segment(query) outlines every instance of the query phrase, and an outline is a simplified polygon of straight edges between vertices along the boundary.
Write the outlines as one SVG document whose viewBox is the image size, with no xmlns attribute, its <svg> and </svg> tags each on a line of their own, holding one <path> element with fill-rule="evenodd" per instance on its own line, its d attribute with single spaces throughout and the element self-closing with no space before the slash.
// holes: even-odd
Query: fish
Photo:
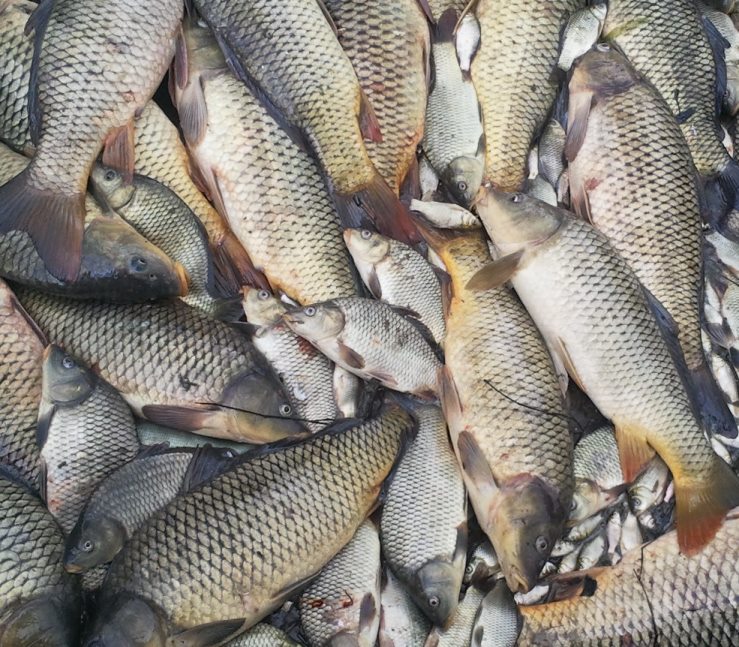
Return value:
<svg viewBox="0 0 739 647">
<path fill-rule="evenodd" d="M 428 17 L 424 12 L 424 0 L 325 0 L 324 4 L 334 22 L 339 42 L 355 70 L 363 95 L 372 107 L 382 137 L 380 141 L 364 141 L 367 152 L 376 169 L 396 195 L 416 163 L 416 149 L 423 135 L 429 72 L 430 41 Z"/>
<path fill-rule="evenodd" d="M 349 257 L 342 240 L 340 222 L 315 161 L 289 138 L 259 100 L 229 71 L 215 39 L 207 28 L 189 24 L 186 28 L 186 60 L 178 65 L 184 71 L 175 79 L 176 99 L 185 138 L 194 160 L 221 214 L 226 218 L 248 253 L 254 266 L 263 272 L 268 282 L 254 283 L 253 287 L 283 292 L 299 303 L 310 303 L 331 298 L 355 295 L 357 291 Z"/>
<path fill-rule="evenodd" d="M 176 193 L 190 208 L 206 229 L 212 248 L 215 281 L 220 293 L 228 297 L 236 297 L 242 285 L 255 285 L 262 279 L 241 244 L 222 217 L 204 195 L 195 183 L 196 171 L 192 166 L 188 152 L 182 142 L 177 128 L 154 101 L 149 101 L 135 122 L 134 142 L 135 152 L 135 172 L 159 183 Z"/>
<path fill-rule="evenodd" d="M 616 501 L 626 487 L 619 459 L 618 446 L 612 425 L 605 425 L 584 436 L 575 446 L 574 457 L 575 490 L 573 496 L 573 506 L 569 516 L 569 523 L 582 521 L 604 509 Z"/>
<path fill-rule="evenodd" d="M 30 135 L 28 113 L 28 91 L 33 50 L 33 36 L 25 34 L 25 26 L 30 16 L 38 5 L 27 0 L 8 0 L 0 6 L 0 104 L 0 140 L 18 152 L 31 152 L 34 148 Z"/>
<path fill-rule="evenodd" d="M 551 358 L 532 320 L 516 297 L 505 287 L 480 293 L 467 288 L 468 281 L 489 259 L 487 243 L 479 233 L 431 242 L 451 274 L 453 294 L 447 319 L 447 335 L 444 347 L 446 362 L 440 381 L 440 397 L 452 440 L 477 520 L 491 542 L 509 586 L 518 591 L 528 591 L 534 586 L 542 567 L 561 532 L 570 507 L 573 488 L 572 442 L 563 408 L 561 391 Z"/>
<path fill-rule="evenodd" d="M 123 174 L 112 168 L 95 164 L 90 176 L 90 183 L 93 195 L 105 208 L 114 211 L 139 232 L 171 258 L 183 266 L 189 279 L 189 293 L 182 298 L 185 302 L 206 312 L 217 312 L 219 307 L 216 299 L 227 296 L 217 290 L 212 253 L 205 228 L 186 204 L 170 189 L 152 179 L 136 174 L 130 184 L 126 183 Z"/>
<path fill-rule="evenodd" d="M 393 574 L 390 568 L 386 567 L 383 572 L 384 581 L 381 594 L 381 614 L 378 641 L 379 647 L 423 647 L 431 626 L 429 621 L 412 600 L 410 596 L 399 580 Z"/>
<path fill-rule="evenodd" d="M 82 509 L 98 483 L 137 454 L 139 446 L 132 412 L 118 392 L 57 346 L 49 344 L 44 351 L 42 369 L 42 396 L 39 413 L 37 437 L 42 463 L 42 495 L 48 508 L 66 535 L 71 531 Z"/>
<path fill-rule="evenodd" d="M 468 558 L 463 579 L 463 584 L 483 583 L 500 574 L 500 564 L 492 546 L 488 540 L 485 540 L 479 544 Z"/>
<path fill-rule="evenodd" d="M 538 174 L 541 176 L 559 192 L 565 166 L 565 161 L 564 157 L 566 140 L 566 134 L 565 129 L 557 119 L 550 119 L 544 127 L 538 142 L 537 151 L 538 155 L 537 164 Z"/>
<path fill-rule="evenodd" d="M 468 12 L 461 17 L 459 23 L 455 29 L 455 44 L 460 68 L 464 74 L 468 76 L 472 60 L 479 46 L 480 36 L 480 27 L 476 18 L 472 12 Z"/>
<path fill-rule="evenodd" d="M 84 645 L 108 647 L 125 638 L 131 646 L 163 647 L 171 637 L 190 644 L 217 644 L 238 635 L 261 620 L 307 584 L 348 543 L 371 510 L 375 507 L 380 490 L 414 424 L 409 415 L 396 405 L 388 404 L 374 417 L 364 422 L 342 421 L 332 430 L 280 449 L 243 455 L 222 475 L 174 501 L 148 519 L 133 535 L 111 566 L 101 594 L 100 612 Z M 173 586 L 185 578 L 188 586 Z"/>
<path fill-rule="evenodd" d="M 100 481 L 86 501 L 67 536 L 64 551 L 64 568 L 71 573 L 85 573 L 94 568 L 110 562 L 121 550 L 125 543 L 148 518 L 171 502 L 177 496 L 193 489 L 225 469 L 230 452 L 208 448 L 171 450 L 156 446 L 143 451 L 134 459 L 117 468 Z"/>
<path fill-rule="evenodd" d="M 354 227 L 377 227 L 380 232 L 407 243 L 418 242 L 417 232 L 407 210 L 400 202 L 371 161 L 363 139 L 378 142 L 383 138 L 376 116 L 323 8 L 314 0 L 292 0 L 278 5 L 267 0 L 236 4 L 227 0 L 196 0 L 195 5 L 226 51 L 229 62 L 241 80 L 252 86 L 265 99 L 281 122 L 295 131 L 295 138 L 314 153 L 324 172 L 343 225 Z"/>
<path fill-rule="evenodd" d="M 546 5 L 546 11 L 538 4 L 519 0 L 502 4 L 494 0 L 478 0 L 475 13 L 481 28 L 480 46 L 471 66 L 471 74 L 481 107 L 485 138 L 485 167 L 483 178 L 502 191 L 519 191 L 527 177 L 527 159 L 530 147 L 540 127 L 544 124 L 557 93 L 557 85 L 551 74 L 557 65 L 560 36 L 570 14 L 585 4 L 577 0 L 554 0 Z"/>
<path fill-rule="evenodd" d="M 18 480 L 22 480 L 35 490 L 39 490 L 40 460 L 36 437 L 37 418 L 42 388 L 41 359 L 47 343 L 44 335 L 23 308 L 7 284 L 0 279 L 0 346 L 4 349 L 0 365 L 0 464 L 11 467 L 17 472 Z"/>
<path fill-rule="evenodd" d="M 41 501 L 26 485 L 16 480 L 16 476 L 5 467 L 0 467 L 0 542 L 3 547 L 3 567 L 0 579 L 2 593 L 0 597 L 0 639 L 4 645 L 19 647 L 71 647 L 77 643 L 80 603 L 78 590 L 72 578 L 63 571 L 61 560 L 63 545 L 62 533 Z"/>
<path fill-rule="evenodd" d="M 174 52 L 175 40 L 183 12 L 180 0 L 133 1 L 110 7 L 99 0 L 58 0 L 42 3 L 29 20 L 28 29 L 34 29 L 34 56 L 30 72 L 29 115 L 31 138 L 35 145 L 34 155 L 27 167 L 0 187 L 0 232 L 20 231 L 27 233 L 50 274 L 63 281 L 73 281 L 79 273 L 83 248 L 86 184 L 92 165 L 101 149 L 105 148 L 103 159 L 131 176 L 133 169 L 133 117 L 153 95 L 166 71 Z M 125 30 L 125 40 L 115 35 L 117 30 Z"/>
<path fill-rule="evenodd" d="M 700 7 L 702 13 L 712 24 L 728 45 L 723 53 L 726 69 L 726 86 L 723 101 L 723 110 L 726 115 L 733 116 L 739 111 L 739 33 L 731 17 L 722 11 L 714 10 L 702 3 Z"/>
<path fill-rule="evenodd" d="M 739 167 L 722 145 L 722 136 L 717 117 L 724 91 L 721 81 L 723 74 L 715 62 L 714 48 L 722 48 L 721 37 L 707 20 L 702 18 L 696 4 L 690 0 L 680 0 L 670 3 L 669 9 L 657 0 L 610 0 L 602 37 L 607 41 L 614 43 L 628 59 L 637 71 L 645 77 L 663 97 L 679 124 L 687 142 L 697 171 L 703 176 L 705 205 L 702 215 L 711 223 L 717 223 L 733 207 L 739 181 Z"/>
<path fill-rule="evenodd" d="M 434 351 L 417 327 L 395 309 L 380 301 L 358 297 L 346 297 L 310 305 L 304 308 L 288 311 L 283 316 L 283 320 L 292 331 L 307 340 L 338 365 L 365 380 L 375 380 L 387 388 L 416 395 L 425 399 L 434 399 L 436 392 L 437 372 L 441 365 Z"/>
<path fill-rule="evenodd" d="M 524 191 L 528 194 L 542 201 L 555 206 L 558 204 L 558 198 L 557 193 L 552 185 L 540 175 L 538 175 L 533 178 L 528 178 L 524 184 Z"/>
<path fill-rule="evenodd" d="M 426 124 L 421 147 L 424 155 L 439 176 L 443 185 L 462 206 L 468 207 L 479 189 L 482 181 L 485 161 L 485 136 L 483 130 L 481 111 L 476 91 L 469 76 L 460 69 L 454 38 L 454 30 L 457 24 L 458 14 L 454 9 L 446 9 L 434 29 L 432 48 L 433 83 L 430 90 L 426 110 Z"/>
<path fill-rule="evenodd" d="M 588 52 L 599 38 L 607 12 L 607 5 L 603 3 L 585 7 L 574 12 L 570 17 L 564 31 L 557 65 L 563 72 L 568 72 L 576 59 Z"/>
<path fill-rule="evenodd" d="M 242 332 L 179 301 L 130 305 L 119 305 L 90 300 L 80 301 L 69 300 L 18 287 L 15 294 L 52 343 L 59 345 L 88 366 L 94 366 L 99 376 L 119 391 L 136 415 L 164 425 L 225 439 L 261 443 L 304 433 L 300 424 L 289 418 L 293 408 L 278 383 L 253 346 Z"/>
<path fill-rule="evenodd" d="M 0 272 L 5 278 L 53 293 L 82 298 L 104 297 L 118 302 L 145 301 L 155 298 L 172 297 L 187 294 L 189 287 L 189 278 L 184 268 L 147 240 L 121 219 L 113 214 L 104 213 L 89 195 L 85 201 L 86 215 L 81 264 L 77 278 L 72 282 L 61 281 L 49 273 L 28 235 L 20 231 L 13 231 L 0 235 Z M 0 143 L 0 182 L 19 172 L 29 164 L 27 159 Z"/>
<path fill-rule="evenodd" d="M 404 308 L 416 313 L 418 320 L 425 325 L 438 344 L 443 343 L 445 332 L 444 312 L 442 288 L 438 274 L 422 255 L 409 246 L 369 230 L 345 229 L 343 235 L 348 249 L 363 281 L 374 297 L 382 300 L 393 306 Z"/>
<path fill-rule="evenodd" d="M 589 537 L 597 530 L 603 526 L 604 514 L 596 514 L 568 528 L 563 538 L 564 541 L 581 542 Z"/>
<path fill-rule="evenodd" d="M 462 207 L 453 203 L 449 203 L 430 201 L 423 201 L 415 199 L 411 201 L 410 207 L 412 211 L 420 213 L 426 221 L 435 227 L 445 229 L 477 229 L 481 228 L 481 224 L 475 215 Z"/>
<path fill-rule="evenodd" d="M 483 598 L 474 621 L 472 632 L 471 647 L 512 647 L 516 644 L 516 640 L 521 627 L 521 623 L 518 617 L 517 604 L 506 587 L 504 582 L 499 582 Z"/>
<path fill-rule="evenodd" d="M 477 612 L 486 594 L 485 590 L 471 584 L 466 590 L 458 605 L 454 615 L 446 627 L 433 626 L 423 647 L 471 647 L 472 632 Z"/>
<path fill-rule="evenodd" d="M 438 21 L 447 10 L 452 9 L 456 10 L 459 15 L 468 4 L 468 0 L 422 0 L 427 4 L 433 20 Z"/>
<path fill-rule="evenodd" d="M 272 367 L 295 407 L 293 414 L 304 423 L 307 429 L 315 432 L 327 426 L 340 416 L 335 395 L 334 374 L 334 365 L 328 358 L 290 329 L 281 318 L 287 310 L 287 306 L 269 292 L 246 287 L 244 291 L 243 305 L 247 321 L 256 327 L 252 339 L 254 345 Z"/>
<path fill-rule="evenodd" d="M 703 288 L 701 204 L 689 148 L 669 108 L 651 85 L 638 75 L 621 53 L 606 44 L 601 44 L 580 59 L 570 76 L 567 151 L 571 200 L 576 213 L 604 233 L 615 250 L 626 260 L 649 295 L 655 309 L 667 312 L 665 325 L 677 338 L 676 359 L 695 413 L 709 433 L 736 436 L 736 424 L 728 409 L 706 362 L 701 341 L 702 294 Z"/>
<path fill-rule="evenodd" d="M 536 606 L 518 607 L 518 618 L 508 610 L 498 616 L 497 628 L 508 631 L 518 622 L 521 626 L 517 644 L 515 640 L 500 644 L 509 646 L 535 644 L 620 644 L 631 641 L 635 644 L 652 644 L 656 641 L 666 644 L 704 645 L 713 643 L 729 645 L 739 626 L 739 614 L 735 603 L 737 582 L 732 570 L 725 567 L 725 555 L 734 551 L 739 539 L 739 525 L 734 517 L 720 529 L 716 541 L 697 557 L 689 558 L 681 554 L 675 531 L 671 532 L 637 550 L 627 553 L 618 565 L 608 568 L 593 569 L 571 577 L 571 587 L 585 586 L 592 594 Z M 506 606 L 510 608 L 511 593 L 507 593 Z M 703 573 L 703 578 L 696 579 L 695 572 Z"/>
<path fill-rule="evenodd" d="M 240 636 L 226 643 L 224 647 L 297 647 L 299 644 L 290 639 L 288 635 L 281 630 L 273 626 L 266 623 L 259 623 L 249 630 Z"/>
<path fill-rule="evenodd" d="M 670 474 L 667 467 L 663 461 L 656 456 L 628 489 L 629 504 L 632 510 L 638 517 L 642 518 L 648 510 L 662 502 L 670 479 Z"/>
<path fill-rule="evenodd" d="M 665 461 L 675 478 L 677 502 L 677 525 L 681 551 L 693 555 L 711 541 L 727 512 L 739 502 L 739 481 L 712 449 L 695 418 L 673 360 L 636 275 L 600 232 L 567 212 L 524 195 L 487 191 L 477 204 L 478 212 L 501 257 L 475 277 L 477 286 L 509 279 L 533 320 L 572 378 L 615 427 L 622 469 L 627 482 L 635 479 L 655 452 Z"/>
<path fill-rule="evenodd" d="M 359 647 L 374 647 L 378 635 L 380 619 L 380 541 L 377 529 L 373 522 L 366 520 L 359 527 L 354 536 L 334 558 L 328 563 L 300 596 L 299 603 L 302 627 L 311 645 L 355 645 Z"/>
<path fill-rule="evenodd" d="M 421 405 L 414 409 L 418 422 L 417 436 L 410 443 L 395 472 L 386 494 L 380 522 L 380 534 L 385 560 L 421 610 L 435 625 L 444 626 L 452 616 L 457 606 L 464 572 L 467 542 L 467 515 L 466 494 L 461 473 L 449 441 L 446 424 L 439 406 Z"/>
<path fill-rule="evenodd" d="M 230 450 L 237 454 L 246 452 L 255 447 L 255 445 L 233 442 L 221 439 L 216 439 L 155 424 L 145 420 L 137 420 L 136 424 L 139 441 L 142 446 L 149 447 L 166 443 L 172 448 L 197 448 L 209 444 L 213 446 Z"/>
</svg>

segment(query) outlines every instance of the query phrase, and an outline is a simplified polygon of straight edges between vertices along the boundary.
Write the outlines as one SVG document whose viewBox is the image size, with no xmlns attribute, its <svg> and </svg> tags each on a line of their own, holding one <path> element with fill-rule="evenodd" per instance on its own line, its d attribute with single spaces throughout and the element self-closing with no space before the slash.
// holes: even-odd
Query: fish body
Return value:
<svg viewBox="0 0 739 647">
<path fill-rule="evenodd" d="M 227 640 L 257 623 L 313 578 L 347 544 L 376 503 L 381 488 L 412 425 L 409 415 L 396 406 L 388 406 L 376 417 L 359 424 L 351 421 L 335 432 L 323 434 L 280 450 L 241 457 L 226 473 L 174 501 L 151 517 L 136 531 L 111 566 L 103 588 L 101 612 L 86 645 L 98 640 L 105 646 L 120 635 L 128 636 L 130 645 L 164 647 L 169 636 L 194 639 L 203 633 L 214 643 Z M 187 586 L 175 585 L 187 580 Z"/>
<path fill-rule="evenodd" d="M 505 287 L 487 292 L 475 292 L 466 287 L 469 280 L 484 263 L 488 254 L 486 241 L 476 235 L 454 239 L 441 246 L 440 254 L 452 278 L 452 298 L 447 324 L 445 379 L 442 383 L 441 398 L 452 439 L 477 519 L 492 543 L 509 585 L 524 592 L 531 588 L 562 529 L 571 501 L 573 487 L 572 466 L 572 441 L 562 409 L 561 392 L 550 356 L 532 320 L 516 297 Z"/>
<path fill-rule="evenodd" d="M 564 170 L 564 158 L 566 138 L 566 132 L 562 125 L 556 119 L 551 119 L 545 126 L 538 143 L 538 174 L 544 178 L 553 188 L 558 189 L 561 176 Z"/>
<path fill-rule="evenodd" d="M 365 97 L 371 103 L 383 140 L 378 142 L 365 142 L 368 154 L 378 171 L 396 195 L 416 159 L 416 149 L 423 135 L 427 95 L 428 62 L 430 46 L 428 21 L 418 0 L 327 0 L 325 4 L 336 26 L 339 41 L 352 64 Z"/>
<path fill-rule="evenodd" d="M 441 344 L 444 338 L 445 330 L 442 296 L 442 289 L 436 272 L 423 256 L 407 245 L 368 230 L 348 229 L 344 231 L 344 239 L 363 281 L 375 297 L 395 306 L 407 309 L 417 314 L 419 319 L 429 330 L 436 342 Z"/>
<path fill-rule="evenodd" d="M 297 647 L 298 644 L 291 640 L 284 632 L 277 628 L 266 623 L 259 623 L 249 630 L 240 636 L 226 643 L 224 647 Z"/>
<path fill-rule="evenodd" d="M 39 418 L 38 438 L 43 468 L 42 491 L 48 508 L 66 535 L 72 530 L 82 509 L 95 488 L 105 477 L 134 457 L 139 448 L 133 416 L 128 406 L 118 392 L 68 355 L 59 347 L 51 345 L 44 351 L 42 397 Z"/>
<path fill-rule="evenodd" d="M 501 3 L 494 0 L 480 0 L 476 7 L 476 14 L 481 30 L 480 47 L 471 65 L 471 74 L 482 110 L 486 146 L 484 179 L 500 189 L 510 191 L 519 190 L 527 177 L 527 157 L 536 132 L 542 126 L 555 99 L 557 86 L 549 79 L 557 63 L 560 35 L 570 13 L 582 7 L 584 3 L 577 0 L 554 0 L 543 5 L 522 1 Z"/>
<path fill-rule="evenodd" d="M 459 16 L 453 9 L 444 13 L 436 27 L 432 47 L 433 85 L 430 91 L 426 111 L 426 124 L 422 146 L 424 154 L 445 186 L 462 205 L 468 206 L 477 192 L 482 181 L 485 158 L 485 137 L 483 132 L 481 112 L 476 92 L 469 75 L 461 71 L 453 34 Z"/>
<path fill-rule="evenodd" d="M 280 318 L 288 309 L 282 302 L 267 291 L 245 287 L 244 308 L 248 322 L 257 327 L 252 339 L 254 345 L 270 364 L 295 406 L 294 415 L 303 422 L 310 431 L 317 431 L 331 424 L 339 415 L 335 394 L 333 363 L 313 346 L 290 329 Z"/>
<path fill-rule="evenodd" d="M 501 256 L 515 259 L 507 274 L 545 339 L 573 378 L 603 414 L 615 424 L 622 468 L 627 482 L 637 476 L 655 451 L 670 467 L 676 483 L 678 531 L 681 547 L 686 553 L 695 553 L 711 540 L 726 513 L 739 499 L 739 482 L 712 449 L 695 418 L 673 360 L 635 274 L 601 234 L 586 223 L 561 210 L 524 195 L 488 192 L 478 204 L 479 213 Z"/>
<path fill-rule="evenodd" d="M 132 123 L 135 113 L 143 108 L 160 83 L 174 52 L 174 41 L 183 13 L 182 3 L 176 0 L 133 1 L 110 6 L 103 0 L 61 0 L 43 5 L 33 14 L 30 24 L 35 33 L 37 55 L 31 73 L 29 111 L 32 139 L 36 145 L 34 156 L 27 168 L 0 188 L 0 229 L 5 233 L 15 230 L 27 232 L 50 273 L 61 280 L 72 280 L 78 275 L 81 256 L 87 179 L 98 153 L 105 146 L 105 157 L 130 175 L 133 169 Z"/>
<path fill-rule="evenodd" d="M 252 445 L 211 438 L 197 434 L 174 429 L 143 420 L 138 420 L 136 425 L 139 441 L 142 446 L 152 446 L 166 443 L 172 448 L 195 448 L 210 444 L 215 447 L 228 449 L 236 453 L 243 453 L 255 447 Z"/>
<path fill-rule="evenodd" d="M 98 367 L 99 375 L 121 393 L 135 413 L 154 422 L 226 439 L 262 442 L 300 433 L 302 427 L 288 418 L 292 410 L 288 400 L 250 342 L 238 331 L 179 301 L 124 306 L 94 301 L 72 301 L 24 289 L 17 289 L 21 301 L 52 343 L 60 345 L 86 365 Z"/>
<path fill-rule="evenodd" d="M 478 610 L 485 596 L 485 591 L 473 585 L 467 588 L 449 624 L 445 627 L 433 627 L 427 638 L 424 647 L 471 647 L 472 631 Z"/>
<path fill-rule="evenodd" d="M 286 313 L 283 318 L 290 329 L 307 340 L 337 364 L 364 379 L 378 381 L 387 388 L 431 399 L 435 396 L 438 370 L 441 365 L 436 355 L 420 331 L 405 317 L 383 302 L 359 297 L 347 297 L 319 303 Z"/>
<path fill-rule="evenodd" d="M 726 13 L 712 9 L 703 3 L 699 3 L 701 12 L 713 25 L 720 34 L 727 41 L 728 46 L 724 51 L 724 56 L 726 67 L 726 91 L 723 100 L 723 109 L 729 116 L 734 116 L 739 109 L 739 33 L 731 17 Z"/>
<path fill-rule="evenodd" d="M 257 98 L 236 78 L 230 73 L 214 38 L 205 27 L 189 26 L 186 31 L 189 69 L 187 82 L 176 95 L 186 140 L 200 171 L 221 210 L 257 268 L 264 272 L 270 284 L 257 286 L 282 291 L 300 303 L 310 303 L 336 297 L 357 294 L 349 258 L 341 237 L 340 222 L 317 165 L 311 157 L 289 138 Z M 202 111 L 203 120 L 196 124 L 188 115 Z"/>
<path fill-rule="evenodd" d="M 373 523 L 367 520 L 360 525 L 352 539 L 321 571 L 300 597 L 301 625 L 311 645 L 317 647 L 350 644 L 360 647 L 374 647 L 378 634 L 380 618 L 380 542 L 377 529 Z"/>
<path fill-rule="evenodd" d="M 473 552 L 469 557 L 466 566 L 463 581 L 466 584 L 485 582 L 500 573 L 500 564 L 489 541 L 484 540 Z"/>
<path fill-rule="evenodd" d="M 4 350 L 0 367 L 0 463 L 12 467 L 26 483 L 35 489 L 39 489 L 39 452 L 36 440 L 36 426 L 42 387 L 42 375 L 41 366 L 43 351 L 46 344 L 43 334 L 23 309 L 8 285 L 0 280 L 0 345 Z"/>
<path fill-rule="evenodd" d="M 467 522 L 466 495 L 459 467 L 448 437 L 446 425 L 440 409 L 432 404 L 417 407 L 418 429 L 416 437 L 409 445 L 397 468 L 387 492 L 380 523 L 383 552 L 386 561 L 411 595 L 420 609 L 437 625 L 445 625 L 456 609 L 463 577 L 467 540 Z"/>
<path fill-rule="evenodd" d="M 386 568 L 384 574 L 385 579 L 381 594 L 381 616 L 378 640 L 379 647 L 423 647 L 431 625 L 427 618 L 423 615 L 399 580 L 395 577 L 390 569 Z"/>
<path fill-rule="evenodd" d="M 571 15 L 563 34 L 559 58 L 557 65 L 563 72 L 568 72 L 576 59 L 587 52 L 597 40 L 601 32 L 607 11 L 607 4 L 596 4 L 578 10 Z"/>
</svg>

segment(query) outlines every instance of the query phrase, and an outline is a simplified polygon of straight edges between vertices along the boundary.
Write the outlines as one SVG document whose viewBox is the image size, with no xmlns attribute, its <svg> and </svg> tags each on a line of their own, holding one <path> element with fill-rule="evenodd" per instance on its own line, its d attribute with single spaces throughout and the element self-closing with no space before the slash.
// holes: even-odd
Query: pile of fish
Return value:
<svg viewBox="0 0 739 647">
<path fill-rule="evenodd" d="M 263 647 L 482 647 L 524 645 L 735 645 L 739 634 L 739 159 L 739 6 L 734 0 L 548 0 L 126 0 L 0 0 L 0 647 Z"/>
</svg>

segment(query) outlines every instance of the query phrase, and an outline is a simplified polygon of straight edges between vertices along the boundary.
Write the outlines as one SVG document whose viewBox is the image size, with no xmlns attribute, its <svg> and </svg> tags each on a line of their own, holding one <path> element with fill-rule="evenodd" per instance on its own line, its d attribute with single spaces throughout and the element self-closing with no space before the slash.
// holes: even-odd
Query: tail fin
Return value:
<svg viewBox="0 0 739 647">
<path fill-rule="evenodd" d="M 59 280 L 71 282 L 77 278 L 80 269 L 85 215 L 85 193 L 64 195 L 38 189 L 32 184 L 28 167 L 18 175 L 0 187 L 0 233 L 17 230 L 26 232 L 31 238 L 48 271 Z"/>
<path fill-rule="evenodd" d="M 711 541 L 721 526 L 728 511 L 739 505 L 739 479 L 732 471 L 729 465 L 716 455 L 709 474 L 698 484 L 692 481 L 684 482 L 677 477 L 675 481 L 676 505 L 676 519 L 678 542 L 681 552 L 686 555 L 694 555 Z"/>
<path fill-rule="evenodd" d="M 730 158 L 726 168 L 718 176 L 705 180 L 703 192 L 704 198 L 704 219 L 721 234 L 732 240 L 738 240 L 739 234 L 735 227 L 731 227 L 730 213 L 739 207 L 739 164 L 734 160 Z"/>
<path fill-rule="evenodd" d="M 407 207 L 403 205 L 384 180 L 377 174 L 365 188 L 350 195 L 334 194 L 335 204 L 344 228 L 375 228 L 381 233 L 406 244 L 413 245 L 421 241 L 420 236 Z"/>
<path fill-rule="evenodd" d="M 262 289 L 271 290 L 270 285 L 263 273 L 255 267 L 248 254 L 234 234 L 230 231 L 218 242 L 214 242 L 212 246 L 213 252 L 213 273 L 211 285 L 216 296 L 227 298 L 239 296 L 241 287 L 247 285 Z"/>
<path fill-rule="evenodd" d="M 726 438 L 733 439 L 737 437 L 738 433 L 736 421 L 730 411 L 719 387 L 707 364 L 704 362 L 701 366 L 690 371 L 690 378 L 692 385 L 689 394 L 697 411 L 702 427 L 711 435 L 718 435 Z"/>
</svg>

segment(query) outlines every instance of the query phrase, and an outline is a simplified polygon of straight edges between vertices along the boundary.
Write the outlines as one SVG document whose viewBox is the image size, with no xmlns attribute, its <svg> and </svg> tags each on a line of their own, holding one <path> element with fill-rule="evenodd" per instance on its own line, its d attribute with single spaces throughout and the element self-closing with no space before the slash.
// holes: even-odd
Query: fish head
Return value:
<svg viewBox="0 0 739 647">
<path fill-rule="evenodd" d="M 391 243 L 388 238 L 376 232 L 366 229 L 346 229 L 343 233 L 345 242 L 357 266 L 361 269 L 360 265 L 369 266 L 376 265 L 387 257 L 390 252 Z"/>
<path fill-rule="evenodd" d="M 56 345 L 50 345 L 44 350 L 42 368 L 42 388 L 43 398 L 46 402 L 58 405 L 73 405 L 86 399 L 95 387 L 96 378 L 90 371 Z"/>
<path fill-rule="evenodd" d="M 90 181 L 91 191 L 96 200 L 104 207 L 108 207 L 115 210 L 120 209 L 130 202 L 134 195 L 135 191 L 135 186 L 131 183 L 126 183 L 122 174 L 116 170 L 96 163 L 89 177 Z"/>
<path fill-rule="evenodd" d="M 345 319 L 341 308 L 330 301 L 314 304 L 297 310 L 289 311 L 282 316 L 284 320 L 295 333 L 313 342 L 338 336 L 344 330 Z"/>
<path fill-rule="evenodd" d="M 80 573 L 96 566 L 110 562 L 121 549 L 126 539 L 125 528 L 116 520 L 106 516 L 86 519 L 82 515 L 68 537 L 66 543 L 63 561 L 65 569 L 71 573 Z"/>
<path fill-rule="evenodd" d="M 443 172 L 440 179 L 459 203 L 466 207 L 470 205 L 477 194 L 482 183 L 484 167 L 483 161 L 476 157 L 461 156 L 454 159 Z"/>
<path fill-rule="evenodd" d="M 78 622 L 76 605 L 47 596 L 34 599 L 14 610 L 5 621 L 0 624 L 0 647 L 17 647 L 27 645 L 32 645 L 36 647 L 67 647 L 77 643 Z"/>
<path fill-rule="evenodd" d="M 137 301 L 186 295 L 189 289 L 189 277 L 181 264 L 173 261 L 162 251 L 143 237 L 132 227 L 120 218 L 104 216 L 93 219 L 86 229 L 83 241 L 82 263 L 79 281 L 88 281 L 96 287 L 98 292 L 108 286 L 108 299 L 115 302 Z"/>
<path fill-rule="evenodd" d="M 523 193 L 509 193 L 496 190 L 490 186 L 484 186 L 478 193 L 475 202 L 478 214 L 495 245 L 505 254 L 521 251 L 545 241 L 555 234 L 566 219 L 566 213 L 562 210 Z"/>
<path fill-rule="evenodd" d="M 470 647 L 481 647 L 488 644 L 493 644 L 499 647 L 513 647 L 517 644 L 523 621 L 518 610 L 518 606 L 511 592 L 503 581 L 498 580 L 492 590 L 486 594 L 481 603 L 475 618 L 470 639 Z"/>
<path fill-rule="evenodd" d="M 568 525 L 573 525 L 578 522 L 585 520 L 604 508 L 608 503 L 603 501 L 605 494 L 597 484 L 592 481 L 585 479 L 576 479 L 575 489 L 573 493 L 571 508 L 568 520 Z"/>
<path fill-rule="evenodd" d="M 564 523 L 564 512 L 553 490 L 536 476 L 523 474 L 510 479 L 500 491 L 493 509 L 490 537 L 501 565 L 501 569 L 511 591 L 525 593 L 533 588 L 545 563 L 549 556 L 556 541 L 560 537 Z"/>
<path fill-rule="evenodd" d="M 485 582 L 500 572 L 500 565 L 492 547 L 486 540 L 473 553 L 470 557 L 465 567 L 463 582 L 467 584 Z"/>
<path fill-rule="evenodd" d="M 628 60 L 617 48 L 606 43 L 599 43 L 578 59 L 575 63 L 569 84 L 570 96 L 583 92 L 601 98 L 615 96 L 625 92 L 642 80 Z"/>
<path fill-rule="evenodd" d="M 457 607 L 460 589 L 462 583 L 463 571 L 452 562 L 435 558 L 423 565 L 418 571 L 410 592 L 426 616 L 436 625 L 445 627 Z"/>
<path fill-rule="evenodd" d="M 100 606 L 99 612 L 90 635 L 83 643 L 83 647 L 164 647 L 168 644 L 166 622 L 162 615 L 145 601 L 137 596 L 126 594 L 120 594 L 104 598 Z"/>
<path fill-rule="evenodd" d="M 286 312 L 287 308 L 283 302 L 267 290 L 254 288 L 246 285 L 242 290 L 243 299 L 242 299 L 244 311 L 248 322 L 260 326 L 268 326 L 278 321 L 282 315 Z"/>
</svg>

